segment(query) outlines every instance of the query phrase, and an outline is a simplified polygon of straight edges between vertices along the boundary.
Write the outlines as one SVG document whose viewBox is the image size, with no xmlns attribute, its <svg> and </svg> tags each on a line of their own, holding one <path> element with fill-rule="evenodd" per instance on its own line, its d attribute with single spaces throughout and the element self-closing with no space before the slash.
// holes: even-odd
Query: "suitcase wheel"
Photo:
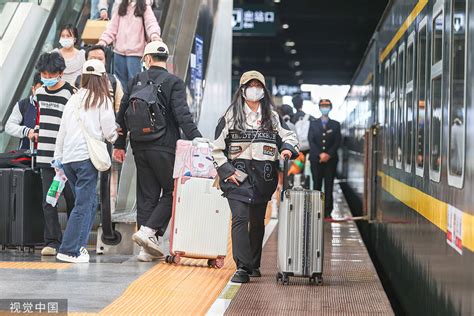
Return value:
<svg viewBox="0 0 474 316">
<path fill-rule="evenodd" d="M 216 259 L 209 259 L 207 263 L 209 267 L 220 269 L 224 266 L 224 260 L 223 258 L 220 258 Z"/>
<path fill-rule="evenodd" d="M 276 275 L 276 279 L 277 283 L 281 280 L 282 280 L 283 276 L 279 271 Z"/>
<path fill-rule="evenodd" d="M 167 257 L 166 255 L 165 261 L 166 263 L 173 264 L 173 263 L 175 264 L 179 264 L 181 259 L 182 258 L 178 255 L 168 255 Z"/>
<path fill-rule="evenodd" d="M 320 275 L 314 275 L 309 278 L 310 283 L 313 283 L 319 286 L 323 284 L 323 277 Z"/>
<path fill-rule="evenodd" d="M 277 282 L 281 281 L 283 285 L 288 285 L 289 283 L 289 276 L 287 274 L 278 272 L 276 276 L 276 278 Z"/>
</svg>

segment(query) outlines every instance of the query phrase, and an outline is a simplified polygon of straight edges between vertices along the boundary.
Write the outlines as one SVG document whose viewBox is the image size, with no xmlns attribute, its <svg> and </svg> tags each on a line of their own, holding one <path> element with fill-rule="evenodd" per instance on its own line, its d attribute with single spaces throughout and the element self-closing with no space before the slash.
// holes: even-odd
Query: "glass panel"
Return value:
<svg viewBox="0 0 474 316">
<path fill-rule="evenodd" d="M 406 81 L 409 82 L 413 80 L 413 60 L 414 56 L 413 51 L 413 44 L 412 44 L 408 46 L 406 60 Z"/>
<path fill-rule="evenodd" d="M 465 99 L 465 56 L 466 52 L 465 48 L 466 24 L 466 0 L 454 0 L 454 10 L 452 36 L 452 69 L 451 88 L 450 117 L 450 142 L 449 146 L 450 150 L 449 170 L 450 174 L 461 176 L 463 173 L 464 164 L 465 136 Z"/>
<path fill-rule="evenodd" d="M 417 102 L 417 134 L 416 151 L 417 159 L 416 157 L 417 166 L 422 168 L 424 164 L 424 137 L 425 115 L 426 84 L 426 59 L 427 37 L 427 29 L 425 25 L 424 27 L 420 29 L 418 40 L 417 60 L 418 64 L 417 68 L 418 70 L 417 91 L 418 95 Z"/>
<path fill-rule="evenodd" d="M 432 80 L 431 103 L 431 122 L 430 153 L 431 160 L 430 163 L 431 169 L 435 171 L 440 171 L 441 163 L 441 135 L 442 131 L 441 122 L 442 110 L 441 97 L 442 93 L 441 89 L 442 85 L 442 76 L 438 76 Z"/>
<path fill-rule="evenodd" d="M 405 57 L 404 51 L 400 51 L 398 58 L 398 62 L 397 66 L 398 70 L 398 96 L 396 119 L 396 158 L 397 162 L 402 162 L 402 153 L 403 121 L 402 117 L 403 117 L 404 97 L 404 89 L 405 85 L 404 80 L 405 76 L 404 69 L 405 71 L 404 55 Z"/>
<path fill-rule="evenodd" d="M 389 156 L 390 160 L 394 161 L 396 151 L 394 147 L 395 145 L 395 126 L 396 128 L 395 121 L 395 108 L 396 102 L 397 101 L 393 100 L 390 103 L 390 130 L 389 151 Z"/>
<path fill-rule="evenodd" d="M 443 34 L 443 12 L 440 12 L 433 21 L 433 31 L 434 29 L 432 42 L 433 48 L 432 46 L 433 56 L 432 63 L 433 65 L 442 60 L 442 56 Z"/>
<path fill-rule="evenodd" d="M 407 165 L 411 165 L 412 158 L 413 130 L 413 92 L 409 92 L 406 96 L 406 115 L 405 119 L 406 125 L 406 133 L 404 147 L 405 145 L 405 162 Z"/>
<path fill-rule="evenodd" d="M 385 82 L 384 89 L 385 94 L 384 97 L 384 134 L 385 138 L 384 145 L 385 145 L 384 152 L 384 156 L 385 160 L 387 159 L 388 155 L 388 151 L 389 145 L 388 147 L 389 131 L 388 133 L 389 127 L 389 99 L 390 95 L 389 88 L 389 68 L 387 65 L 384 70 L 384 78 Z"/>
<path fill-rule="evenodd" d="M 390 83 L 390 91 L 392 94 L 395 90 L 396 84 L 396 72 L 395 63 L 394 61 L 391 65 L 390 74 L 391 78 Z"/>
</svg>

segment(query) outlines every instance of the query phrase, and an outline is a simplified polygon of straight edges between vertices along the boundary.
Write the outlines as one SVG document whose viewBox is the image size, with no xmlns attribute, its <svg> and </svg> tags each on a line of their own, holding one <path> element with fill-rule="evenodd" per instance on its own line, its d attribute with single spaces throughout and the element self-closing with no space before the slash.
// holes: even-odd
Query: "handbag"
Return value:
<svg viewBox="0 0 474 316">
<path fill-rule="evenodd" d="M 235 161 L 238 158 L 248 149 L 249 149 L 257 137 L 260 130 L 260 128 L 258 128 L 255 135 L 251 141 L 245 148 L 241 150 L 239 154 L 238 154 L 231 160 L 229 161 L 231 162 Z M 218 173 L 215 178 L 213 183 L 213 187 L 218 188 L 216 189 L 221 190 L 220 181 L 220 177 Z"/>
<path fill-rule="evenodd" d="M 76 108 L 75 112 L 76 118 L 78 121 L 86 140 L 88 150 L 90 159 L 92 163 L 97 170 L 102 172 L 110 169 L 111 165 L 111 161 L 109 153 L 107 149 L 106 143 L 91 136 L 83 124 L 82 120 L 80 119 L 79 112 L 79 108 Z"/>
</svg>

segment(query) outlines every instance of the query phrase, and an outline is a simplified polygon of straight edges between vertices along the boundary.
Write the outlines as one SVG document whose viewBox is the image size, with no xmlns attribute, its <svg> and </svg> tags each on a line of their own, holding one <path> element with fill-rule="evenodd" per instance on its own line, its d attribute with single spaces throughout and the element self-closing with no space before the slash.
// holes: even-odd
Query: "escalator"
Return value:
<svg viewBox="0 0 474 316">
<path fill-rule="evenodd" d="M 18 141 L 3 133 L 4 127 L 16 101 L 28 95 L 37 59 L 42 52 L 49 51 L 57 46 L 59 27 L 66 24 L 75 24 L 81 35 L 90 12 L 89 1 L 73 0 L 0 1 L 0 38 L 2 49 L 0 56 L 0 78 L 5 78 L 1 94 L 0 115 L 0 152 L 15 148 Z M 219 4 L 219 0 L 155 0 L 154 12 L 161 26 L 163 39 L 168 45 L 170 52 L 168 67 L 169 71 L 182 78 L 186 84 L 188 104 L 197 123 L 200 119 L 215 20 L 214 18 Z M 101 205 L 101 226 L 98 230 L 97 243 L 97 253 L 114 253 L 129 254 L 134 253 L 130 235 L 135 231 L 136 209 L 136 173 L 132 154 L 128 154 L 125 161 L 116 174 L 103 174 L 99 185 L 102 192 Z M 117 191 L 112 201 L 110 198 L 111 187 Z M 128 147 L 128 153 L 133 152 Z"/>
</svg>

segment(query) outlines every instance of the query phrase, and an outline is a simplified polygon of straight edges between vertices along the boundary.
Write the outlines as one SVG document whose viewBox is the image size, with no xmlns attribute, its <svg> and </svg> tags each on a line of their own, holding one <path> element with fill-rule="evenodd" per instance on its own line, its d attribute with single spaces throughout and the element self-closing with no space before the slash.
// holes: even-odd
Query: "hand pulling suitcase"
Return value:
<svg viewBox="0 0 474 316">
<path fill-rule="evenodd" d="M 32 163 L 32 168 L 8 168 L 0 169 L 0 243 L 3 249 L 8 246 L 20 247 L 22 249 L 26 246 L 33 246 L 43 243 L 43 231 L 42 186 L 41 177 L 33 168 L 34 160 L 33 156 Z"/>
<path fill-rule="evenodd" d="M 191 177 L 181 177 L 175 180 L 175 189 L 174 193 L 170 235 L 170 256 L 166 256 L 166 262 L 179 264 L 182 257 L 202 259 L 208 259 L 208 265 L 212 267 L 219 268 L 223 267 L 224 263 L 224 259 L 227 254 L 230 216 L 230 208 L 226 199 L 220 195 L 223 193 L 213 186 L 214 179 L 210 179 Z"/>
<path fill-rule="evenodd" d="M 282 199 L 279 212 L 278 232 L 277 281 L 282 281 L 283 284 L 289 284 L 289 277 L 308 277 L 311 282 L 321 285 L 323 281 L 322 273 L 323 271 L 323 235 L 324 193 L 319 191 L 302 189 L 303 188 L 287 189 L 287 162 L 286 160 L 284 171 L 284 192 L 282 192 Z"/>
</svg>

